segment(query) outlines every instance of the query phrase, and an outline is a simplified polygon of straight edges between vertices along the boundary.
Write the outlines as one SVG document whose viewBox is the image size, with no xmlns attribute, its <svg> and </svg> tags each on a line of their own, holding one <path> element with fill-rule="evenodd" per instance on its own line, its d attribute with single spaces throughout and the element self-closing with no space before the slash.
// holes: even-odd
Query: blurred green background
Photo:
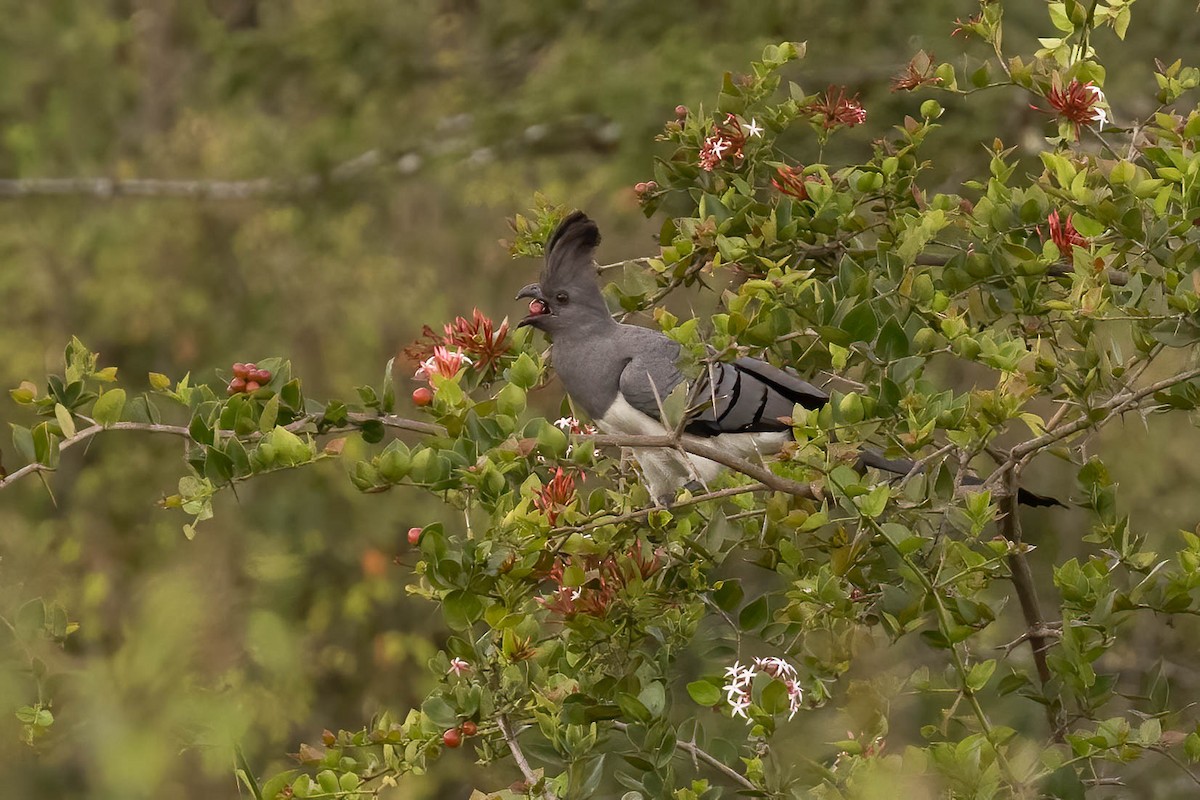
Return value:
<svg viewBox="0 0 1200 800">
<path fill-rule="evenodd" d="M 918 48 L 958 62 L 965 44 L 950 37 L 954 19 L 976 12 L 970 0 L 928 2 L 547 0 L 491 4 L 470 0 L 0 0 L 0 178 L 91 177 L 278 181 L 277 191 L 246 198 L 39 196 L 0 199 L 0 386 L 60 370 L 62 346 L 75 333 L 136 388 L 149 370 L 215 382 L 214 368 L 271 355 L 289 356 L 311 397 L 350 396 L 354 385 L 379 381 L 384 363 L 420 333 L 476 306 L 495 318 L 517 311 L 511 296 L 539 267 L 507 258 L 505 218 L 530 207 L 537 190 L 554 202 L 585 209 L 603 223 L 605 262 L 652 252 L 660 220 L 644 220 L 630 187 L 649 177 L 656 135 L 677 104 L 711 103 L 723 71 L 743 69 L 769 42 L 809 40 L 809 55 L 789 75 L 811 91 L 835 82 L 861 92 L 869 122 L 838 146 L 851 158 L 921 101 L 888 92 L 888 81 Z M 35 479 L 19 482 L 0 496 L 0 613 L 9 619 L 33 596 L 60 603 L 80 626 L 63 650 L 48 644 L 29 653 L 0 636 L 0 796 L 18 798 L 233 798 L 233 742 L 260 774 L 291 766 L 285 754 L 329 728 L 356 728 L 385 708 L 401 713 L 425 696 L 428 660 L 444 635 L 427 605 L 406 599 L 408 527 L 446 518 L 448 511 L 417 491 L 360 496 L 337 462 L 254 481 L 223 502 L 193 542 L 181 535 L 182 514 L 155 508 L 183 470 L 177 441 L 114 432 L 68 454 L 52 482 L 56 503 Z M 1132 422 L 1106 435 L 1129 455 L 1113 466 L 1138 529 L 1190 528 L 1200 510 L 1179 432 Z M 1126 45 L 1107 36 L 1096 43 L 1109 68 L 1108 96 L 1119 121 L 1153 110 L 1153 59 L 1195 58 L 1200 25 L 1193 0 L 1138 3 Z M 979 144 L 999 137 L 1031 157 L 1041 145 L 1045 120 L 1014 92 L 967 105 L 949 100 L 935 180 L 950 189 L 988 158 Z M 1145 633 L 1115 654 L 1142 672 L 1161 654 L 1184 684 L 1198 689 L 1193 650 L 1166 631 Z M 433 775 L 407 782 L 395 797 L 466 797 L 477 776 L 462 751 L 444 758 Z M 23 743 L 15 709 L 39 700 L 27 670 L 31 656 L 44 660 L 56 723 L 33 748 Z M 1006 47 L 1016 52 L 1050 31 L 1042 2 L 1009 4 Z M 1081 534 L 1068 516 L 1034 516 L 1025 526 L 1051 557 L 1064 557 Z M 1072 479 L 1040 471 L 1046 489 L 1069 494 Z M 5 397 L 0 423 L 24 421 Z M 482 781 L 496 789 L 517 777 L 515 770 Z M 540 402 L 555 410 L 561 395 L 551 388 Z M 296 185 L 305 175 L 325 176 L 315 185 Z"/>
</svg>

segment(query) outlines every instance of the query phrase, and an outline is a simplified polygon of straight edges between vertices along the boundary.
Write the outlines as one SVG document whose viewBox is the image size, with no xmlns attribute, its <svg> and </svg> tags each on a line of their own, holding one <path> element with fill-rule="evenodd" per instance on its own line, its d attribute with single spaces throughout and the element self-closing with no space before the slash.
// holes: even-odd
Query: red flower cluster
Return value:
<svg viewBox="0 0 1200 800">
<path fill-rule="evenodd" d="M 802 201 L 810 198 L 804 182 L 802 166 L 797 165 L 796 167 L 781 166 L 776 169 L 777 175 L 771 182 L 778 191 Z"/>
<path fill-rule="evenodd" d="M 846 97 L 846 88 L 830 85 L 826 93 L 804 107 L 804 111 L 822 117 L 819 121 L 827 131 L 842 126 L 851 127 L 864 123 L 868 113 L 858 100 L 857 92 L 853 97 Z"/>
<path fill-rule="evenodd" d="M 470 319 L 459 316 L 454 321 L 443 326 L 444 333 L 439 334 L 426 324 L 423 329 L 422 337 L 404 350 L 406 356 L 417 362 L 426 362 L 434 353 L 437 347 L 454 348 L 471 357 L 481 370 L 488 370 L 509 350 L 510 344 L 507 340 L 509 328 L 507 317 L 498 326 L 475 307 Z"/>
<path fill-rule="evenodd" d="M 981 35 L 979 28 L 982 22 L 982 12 L 981 12 L 965 20 L 957 17 L 954 22 L 955 27 L 951 34 L 952 37 L 956 37 L 959 33 L 963 33 L 964 38 L 968 38 L 971 34 Z"/>
<path fill-rule="evenodd" d="M 457 350 L 451 351 L 447 347 L 439 345 L 433 348 L 433 354 L 422 363 L 414 375 L 414 379 L 430 381 L 434 375 L 439 375 L 445 378 L 453 378 L 464 365 L 473 363 L 470 358 Z"/>
<path fill-rule="evenodd" d="M 1069 214 L 1065 220 L 1061 220 L 1059 211 L 1055 210 L 1049 214 L 1048 219 L 1049 237 L 1055 244 L 1061 256 L 1068 257 L 1072 251 L 1072 245 L 1086 247 L 1089 243 L 1087 239 L 1077 232 Z M 1039 227 L 1039 234 L 1045 239 Z"/>
<path fill-rule="evenodd" d="M 585 572 L 596 574 L 581 587 L 574 588 L 563 585 L 564 570 L 566 566 L 562 558 L 556 558 L 546 577 L 558 586 L 549 595 L 537 598 L 537 602 L 543 607 L 568 619 L 580 613 L 603 618 L 617 595 L 619 588 L 628 582 L 616 557 L 611 555 L 606 557 L 590 556 L 583 558 Z M 625 554 L 643 580 L 647 580 L 662 569 L 661 551 L 643 555 L 640 539 Z"/>
<path fill-rule="evenodd" d="M 556 524 L 560 511 L 575 498 L 576 488 L 576 481 L 575 476 L 559 467 L 550 481 L 543 486 L 539 494 L 533 501 L 534 506 L 546 514 L 548 520 L 552 526 Z"/>
<path fill-rule="evenodd" d="M 740 163 L 744 157 L 743 148 L 749 135 L 735 115 L 728 114 L 724 123 L 717 126 L 716 131 L 705 139 L 699 154 L 699 165 L 703 170 L 711 172 L 723 158 L 728 158 L 732 161 Z"/>
<path fill-rule="evenodd" d="M 1099 105 L 1106 101 L 1103 92 L 1092 83 L 1081 84 L 1077 79 L 1072 79 L 1064 88 L 1059 77 L 1056 73 L 1046 97 L 1053 111 L 1030 105 L 1032 109 L 1046 113 L 1054 113 L 1074 124 L 1076 140 L 1080 137 L 1081 129 L 1084 124 L 1098 123 L 1102 126 L 1107 120 L 1107 114 Z"/>
<path fill-rule="evenodd" d="M 935 56 L 931 53 L 927 54 L 922 50 L 917 53 L 902 72 L 892 78 L 891 87 L 891 92 L 904 91 L 910 91 L 925 85 L 933 85 L 941 83 L 941 79 L 934 74 Z"/>
</svg>

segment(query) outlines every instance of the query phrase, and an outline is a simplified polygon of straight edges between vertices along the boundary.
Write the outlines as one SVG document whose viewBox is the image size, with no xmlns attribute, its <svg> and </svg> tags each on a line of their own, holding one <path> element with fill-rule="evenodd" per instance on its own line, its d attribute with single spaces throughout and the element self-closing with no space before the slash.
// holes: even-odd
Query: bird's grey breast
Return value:
<svg viewBox="0 0 1200 800">
<path fill-rule="evenodd" d="M 620 376 L 630 357 L 618 350 L 610 338 L 598 336 L 589 337 L 565 335 L 556 337 L 553 346 L 552 357 L 554 368 L 571 400 L 594 420 L 601 418 L 616 399 L 619 390 Z"/>
</svg>

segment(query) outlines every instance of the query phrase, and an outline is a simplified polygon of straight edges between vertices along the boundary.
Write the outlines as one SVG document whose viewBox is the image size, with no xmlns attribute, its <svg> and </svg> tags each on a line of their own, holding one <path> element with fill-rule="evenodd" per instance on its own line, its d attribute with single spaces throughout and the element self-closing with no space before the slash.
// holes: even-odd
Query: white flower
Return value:
<svg viewBox="0 0 1200 800">
<path fill-rule="evenodd" d="M 762 130 L 763 130 L 757 123 L 756 119 L 752 119 L 746 129 L 747 136 L 761 136 Z"/>
<path fill-rule="evenodd" d="M 456 676 L 460 676 L 471 669 L 470 664 L 466 661 L 460 658 L 453 658 L 450 662 L 447 674 L 455 674 Z"/>
<path fill-rule="evenodd" d="M 743 695 L 736 701 L 730 701 L 732 715 L 744 718 L 749 724 L 750 720 L 746 712 L 752 703 L 748 695 Z"/>
<path fill-rule="evenodd" d="M 756 667 L 764 671 L 773 677 L 780 678 L 789 678 L 797 676 L 795 668 L 782 658 L 776 657 L 767 657 L 765 658 L 755 658 L 754 663 Z"/>
<path fill-rule="evenodd" d="M 576 418 L 568 416 L 560 418 L 553 424 L 558 427 L 566 431 L 579 427 L 580 423 Z"/>
<path fill-rule="evenodd" d="M 796 681 L 789 680 L 786 684 L 788 692 L 790 713 L 788 719 L 790 721 L 800 709 L 803 695 L 802 689 Z"/>
<path fill-rule="evenodd" d="M 1093 84 L 1088 84 L 1084 88 L 1090 91 L 1093 95 L 1095 106 L 1091 109 L 1092 113 L 1092 121 L 1097 122 L 1101 130 L 1108 121 L 1107 112 L 1098 105 L 1103 104 L 1107 105 L 1107 100 L 1102 90 Z"/>
</svg>

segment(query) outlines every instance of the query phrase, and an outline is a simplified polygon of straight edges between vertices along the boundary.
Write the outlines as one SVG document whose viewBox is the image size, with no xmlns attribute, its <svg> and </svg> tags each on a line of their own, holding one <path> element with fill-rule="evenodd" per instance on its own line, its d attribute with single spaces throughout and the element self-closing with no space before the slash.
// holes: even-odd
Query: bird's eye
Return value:
<svg viewBox="0 0 1200 800">
<path fill-rule="evenodd" d="M 558 292 L 555 299 L 558 303 L 565 304 L 569 302 L 569 296 L 567 292 Z"/>
</svg>

